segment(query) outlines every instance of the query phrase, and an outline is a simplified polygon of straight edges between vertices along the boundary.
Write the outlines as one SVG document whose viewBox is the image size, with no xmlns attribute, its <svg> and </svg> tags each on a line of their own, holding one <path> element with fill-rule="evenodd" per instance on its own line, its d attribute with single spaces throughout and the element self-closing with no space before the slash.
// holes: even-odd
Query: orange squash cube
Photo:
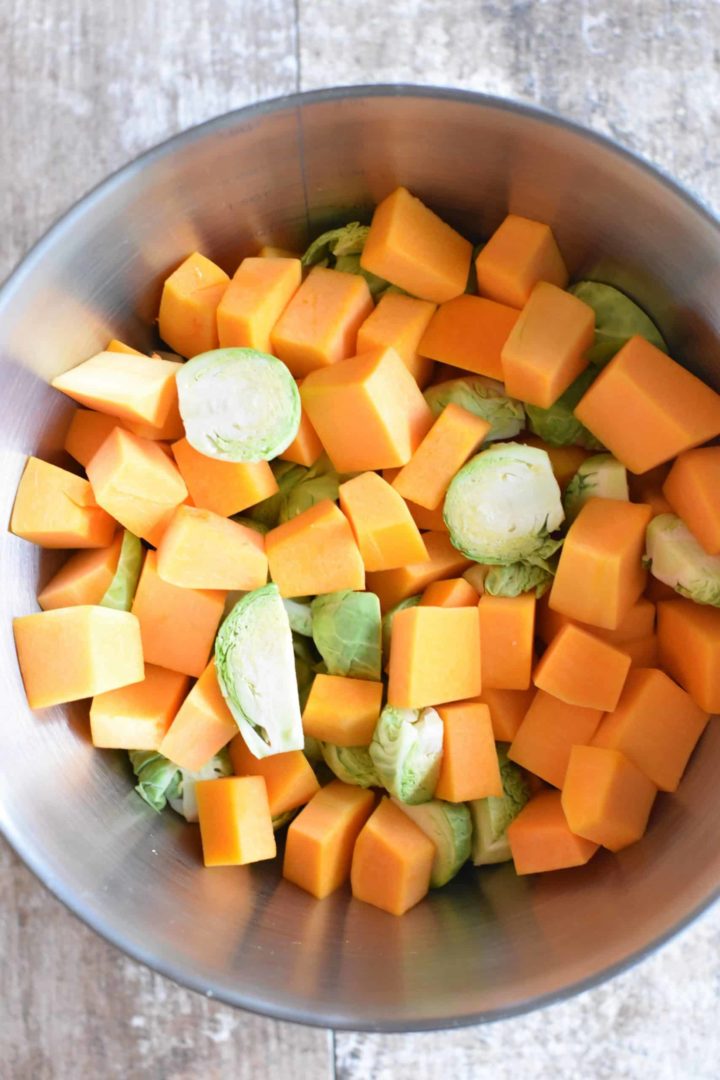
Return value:
<svg viewBox="0 0 720 1080">
<path fill-rule="evenodd" d="M 388 292 L 381 297 L 376 307 L 359 329 L 357 339 L 357 352 L 362 353 L 375 349 L 391 348 L 396 351 L 420 388 L 424 388 L 430 380 L 434 365 L 432 361 L 420 353 L 419 348 L 421 339 L 436 309 L 436 305 L 431 302 L 400 294 Z"/>
<path fill-rule="evenodd" d="M 513 738 L 508 755 L 510 759 L 553 786 L 560 788 L 563 784 L 571 750 L 574 745 L 586 745 L 590 743 L 602 719 L 602 710 L 569 704 L 539 689 L 533 699 Z"/>
<path fill-rule="evenodd" d="M 443 501 L 448 485 L 457 472 L 481 445 L 490 429 L 490 423 L 451 402 L 444 408 L 414 452 L 410 460 L 399 472 L 393 481 L 393 487 L 404 498 L 431 510 L 437 509 Z"/>
<path fill-rule="evenodd" d="M 419 531 L 403 499 L 384 479 L 374 472 L 365 472 L 340 485 L 339 496 L 340 505 L 353 530 L 366 570 L 372 572 L 394 569 L 428 560 L 427 550 Z"/>
<path fill-rule="evenodd" d="M 219 267 L 200 253 L 194 251 L 166 280 L 163 287 L 159 312 L 159 332 L 164 341 L 175 351 L 185 357 L 191 357 L 218 347 L 217 308 L 229 284 L 229 276 Z"/>
<path fill-rule="evenodd" d="M 365 583 L 365 574 L 363 562 L 349 523 L 340 509 L 331 500 L 324 500 L 267 533 L 265 543 L 271 578 L 276 584 L 283 597 L 315 595 L 345 589 L 363 590 Z"/>
<path fill-rule="evenodd" d="M 275 818 L 307 803 L 321 789 L 312 767 L 302 751 L 297 750 L 280 753 L 260 759 L 256 758 L 249 750 L 242 736 L 239 732 L 231 741 L 229 751 L 234 773 L 239 776 L 261 776 L 265 780 L 271 817 Z"/>
<path fill-rule="evenodd" d="M 158 750 L 187 693 L 190 681 L 189 676 L 147 664 L 144 679 L 140 682 L 96 695 L 92 701 L 90 709 L 90 728 L 93 745 L 100 748 L 136 750 Z"/>
<path fill-rule="evenodd" d="M 715 555 L 720 554 L 720 445 L 685 451 L 675 461 L 663 486 L 662 490 L 674 512 L 680 516 L 708 554 Z"/>
<path fill-rule="evenodd" d="M 516 308 L 523 308 L 537 282 L 549 282 L 562 289 L 567 286 L 568 272 L 550 227 L 546 224 L 510 213 L 495 231 L 476 257 L 475 265 L 479 295 Z"/>
<path fill-rule="evenodd" d="M 402 915 L 422 899 L 428 893 L 432 866 L 435 856 L 435 846 L 426 834 L 401 810 L 387 798 L 383 798 L 358 835 L 352 859 L 351 882 L 354 897 L 395 915 Z"/>
<path fill-rule="evenodd" d="M 591 746 L 575 746 L 571 751 L 562 793 L 562 807 L 570 827 L 576 834 L 616 852 L 640 839 L 646 831 L 649 816 L 657 791 L 656 787 L 637 766 L 618 750 Z"/>
<path fill-rule="evenodd" d="M 690 695 L 694 701 L 703 711 L 711 714 L 720 712 L 720 611 L 710 606 L 699 605 L 689 600 L 677 598 L 669 601 L 661 601 L 658 605 L 658 637 L 660 664 Z"/>
<path fill-rule="evenodd" d="M 86 407 L 128 421 L 137 422 L 159 428 L 165 423 L 172 408 L 177 405 L 176 375 L 181 365 L 177 362 L 137 355 L 102 352 L 53 379 L 51 385 Z"/>
<path fill-rule="evenodd" d="M 419 708 L 476 697 L 481 693 L 480 630 L 478 611 L 473 607 L 452 608 L 418 607 L 398 611 L 393 618 L 389 668 L 388 703 L 399 708 Z"/>
<path fill-rule="evenodd" d="M 29 457 L 16 492 L 9 529 L 17 536 L 46 548 L 104 548 L 110 545 L 117 527 L 115 520 L 99 505 L 88 481 L 63 469 L 34 457 Z"/>
<path fill-rule="evenodd" d="M 224 292 L 217 308 L 217 323 L 219 347 L 248 347 L 267 353 L 271 352 L 271 331 L 287 305 L 301 284 L 302 268 L 300 260 L 296 258 L 281 258 L 251 257 L 243 260 Z"/>
<path fill-rule="evenodd" d="M 218 779 L 197 781 L 195 787 L 204 863 L 206 867 L 243 865 L 274 858 L 276 854 L 276 845 L 265 784 L 262 777 L 248 776 L 244 777 L 223 777 Z"/>
<path fill-rule="evenodd" d="M 158 545 L 157 554 L 157 572 L 164 581 L 183 588 L 251 591 L 267 584 L 268 564 L 263 537 L 253 529 L 207 510 L 183 505 L 176 509 Z"/>
<path fill-rule="evenodd" d="M 208 763 L 237 733 L 237 725 L 224 699 L 218 682 L 214 660 L 212 660 L 201 674 L 182 704 L 160 744 L 159 751 L 166 757 L 181 768 L 196 771 Z"/>
<path fill-rule="evenodd" d="M 441 706 L 437 709 L 443 722 L 443 752 L 440 771 L 434 797 L 451 802 L 464 802 L 490 796 L 503 797 L 503 787 L 489 709 L 487 705 L 467 701 Z"/>
<path fill-rule="evenodd" d="M 500 354 L 519 317 L 519 312 L 512 307 L 481 297 L 463 294 L 440 305 L 425 331 L 419 346 L 422 355 L 445 364 L 502 381 L 504 376 Z"/>
<path fill-rule="evenodd" d="M 546 650 L 535 669 L 534 682 L 537 687 L 569 704 L 607 711 L 615 710 L 632 661 L 627 654 L 569 622 L 556 636 Z"/>
<path fill-rule="evenodd" d="M 384 684 L 367 680 L 319 673 L 315 676 L 302 717 L 304 733 L 321 741 L 348 747 L 366 746 L 370 743 L 380 714 Z"/>
<path fill-rule="evenodd" d="M 379 596 L 383 613 L 401 601 L 424 591 L 432 582 L 461 573 L 469 566 L 471 561 L 451 545 L 448 533 L 426 532 L 422 537 L 426 549 L 427 559 L 392 570 L 367 573 L 367 589 Z"/>
<path fill-rule="evenodd" d="M 120 532 L 111 545 L 105 548 L 97 548 L 78 552 L 70 557 L 48 584 L 43 588 L 38 596 L 39 606 L 44 610 L 49 610 L 77 605 L 98 605 L 111 584 L 118 564 L 123 537 Z"/>
<path fill-rule="evenodd" d="M 499 597 L 486 593 L 480 598 L 478 606 L 480 621 L 481 663 L 483 688 L 510 690 L 527 690 L 531 684 L 532 672 L 536 597 L 533 592 L 514 597 Z"/>
<path fill-rule="evenodd" d="M 507 833 L 516 873 L 520 875 L 557 870 L 586 864 L 598 849 L 599 845 L 572 832 L 562 807 L 560 791 L 539 791 L 508 826 Z"/>
<path fill-rule="evenodd" d="M 194 505 L 225 517 L 235 515 L 276 493 L 278 486 L 268 462 L 264 461 L 251 463 L 222 461 L 210 458 L 196 450 L 184 438 L 172 444 L 173 456 Z"/>
</svg>

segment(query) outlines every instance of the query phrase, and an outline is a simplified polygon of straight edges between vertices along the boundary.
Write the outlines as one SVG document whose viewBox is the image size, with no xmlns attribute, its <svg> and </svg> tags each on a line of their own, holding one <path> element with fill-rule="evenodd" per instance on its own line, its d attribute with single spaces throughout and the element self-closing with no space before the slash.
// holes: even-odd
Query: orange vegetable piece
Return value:
<svg viewBox="0 0 720 1080">
<path fill-rule="evenodd" d="M 296 251 L 272 245 L 263 245 L 258 252 L 257 258 L 282 258 L 295 259 L 300 258 L 300 254 Z"/>
<path fill-rule="evenodd" d="M 502 797 L 503 790 L 489 707 L 469 700 L 439 707 L 438 711 L 443 721 L 443 752 L 440 773 L 433 797 L 451 802 L 462 802 L 492 796 Z"/>
<path fill-rule="evenodd" d="M 173 456 L 195 506 L 228 518 L 276 493 L 278 486 L 268 462 L 264 461 L 250 463 L 221 461 L 206 456 L 195 450 L 184 438 L 172 444 Z"/>
<path fill-rule="evenodd" d="M 144 356 L 145 354 L 133 348 L 118 340 L 113 338 L 110 341 L 106 347 L 105 351 L 126 354 L 141 356 Z"/>
<path fill-rule="evenodd" d="M 111 516 L 98 504 L 88 481 L 65 470 L 35 457 L 29 457 L 18 486 L 9 528 L 17 536 L 46 548 L 104 548 L 111 544 L 117 525 Z"/>
<path fill-rule="evenodd" d="M 264 778 L 267 789 L 267 794 L 271 816 L 274 818 L 307 803 L 320 789 L 317 778 L 309 762 L 302 751 L 298 750 L 279 753 L 259 760 L 250 752 L 241 734 L 238 733 L 231 741 L 229 751 L 234 773 L 239 776 L 260 776 Z"/>
<path fill-rule="evenodd" d="M 398 611 L 393 618 L 389 667 L 388 703 L 396 707 L 419 708 L 475 697 L 481 693 L 480 627 L 477 609 L 471 607 L 445 608 L 417 606 Z"/>
<path fill-rule="evenodd" d="M 560 791 L 540 790 L 526 805 L 508 827 L 507 833 L 516 872 L 519 875 L 563 869 L 586 864 L 599 848 L 598 844 L 574 834 L 571 830 L 562 807 Z"/>
<path fill-rule="evenodd" d="M 485 583 L 488 573 L 493 568 L 489 565 L 474 563 L 465 570 L 462 577 L 475 589 L 479 597 L 485 594 Z"/>
<path fill-rule="evenodd" d="M 679 515 L 708 554 L 715 555 L 720 554 L 720 445 L 682 452 L 675 461 L 663 486 L 663 492 L 675 513 Z"/>
<path fill-rule="evenodd" d="M 678 595 L 676 591 L 670 586 L 655 578 L 649 573 L 644 593 L 647 598 L 656 604 L 662 600 L 672 600 L 677 599 Z"/>
<path fill-rule="evenodd" d="M 406 500 L 409 511 L 418 528 L 423 531 L 442 532 L 448 533 L 448 529 L 443 517 L 443 508 L 442 504 L 432 511 L 411 501 Z"/>
<path fill-rule="evenodd" d="M 159 426 L 152 425 L 130 420 L 122 420 L 121 426 L 143 438 L 156 441 L 174 441 L 183 437 L 185 432 L 184 425 L 180 414 L 178 401 L 175 397 L 172 402 L 165 421 Z"/>
<path fill-rule="evenodd" d="M 523 435 L 517 440 L 526 445 L 533 446 L 545 451 L 548 455 L 553 473 L 561 489 L 564 490 L 587 457 L 591 456 L 591 452 L 574 445 L 556 447 L 550 446 L 541 439 L 533 435 Z"/>
<path fill-rule="evenodd" d="M 508 757 L 513 761 L 547 782 L 559 788 L 563 785 L 571 749 L 575 745 L 586 745 L 590 743 L 602 719 L 602 710 L 598 708 L 589 708 L 566 703 L 539 689 L 535 694 L 526 714 L 513 738 Z"/>
<path fill-rule="evenodd" d="M 357 839 L 352 859 L 351 884 L 354 897 L 395 915 L 402 915 L 422 899 L 428 893 L 432 866 L 435 856 L 435 846 L 426 834 L 400 809 L 387 798 L 383 798 L 363 827 Z"/>
<path fill-rule="evenodd" d="M 455 403 L 450 403 L 444 408 L 414 452 L 410 460 L 400 471 L 393 482 L 393 486 L 403 497 L 432 510 L 438 508 L 443 501 L 448 485 L 456 473 L 481 445 L 491 426 L 487 421 L 471 413 Z"/>
<path fill-rule="evenodd" d="M 665 463 L 640 474 L 628 474 L 628 484 L 630 495 L 632 501 L 649 505 L 654 516 L 665 513 L 670 513 L 674 511 L 663 492 L 663 485 L 670 470 L 669 464 Z"/>
<path fill-rule="evenodd" d="M 246 776 L 197 781 L 195 788 L 204 863 L 206 867 L 243 865 L 274 858 L 276 854 L 276 845 L 264 779 L 258 776 Z"/>
<path fill-rule="evenodd" d="M 144 562 L 132 608 L 140 623 L 145 661 L 193 676 L 199 676 L 206 667 L 224 607 L 226 592 L 181 588 L 167 583 L 160 578 L 157 571 L 157 552 L 148 551 Z"/>
<path fill-rule="evenodd" d="M 429 532 L 422 535 L 428 557 L 426 560 L 391 570 L 367 573 L 367 589 L 378 595 L 383 613 L 401 601 L 424 591 L 432 582 L 461 573 L 470 565 L 470 560 L 452 546 L 447 533 Z"/>
<path fill-rule="evenodd" d="M 587 367 L 586 353 L 593 341 L 595 320 L 593 309 L 575 296 L 552 284 L 541 280 L 534 288 L 502 349 L 501 357 L 505 386 L 509 395 L 543 408 L 549 408 Z"/>
<path fill-rule="evenodd" d="M 129 421 L 134 421 L 160 428 L 168 418 L 172 407 L 177 405 L 176 375 L 181 365 L 177 362 L 131 354 L 101 352 L 53 379 L 51 385 L 86 407 Z"/>
<path fill-rule="evenodd" d="M 13 628 L 20 669 L 30 707 L 36 709 L 81 699 L 141 681 L 144 677 L 143 658 L 138 621 L 131 613 L 99 606 L 79 605 L 15 618 Z"/>
<path fill-rule="evenodd" d="M 237 725 L 224 700 L 217 678 L 214 658 L 205 668 L 185 699 L 160 744 L 160 752 L 179 767 L 194 771 L 200 769 L 237 734 Z"/>
<path fill-rule="evenodd" d="M 549 282 L 564 290 L 568 281 L 568 272 L 549 225 L 509 213 L 476 257 L 475 266 L 479 293 L 496 301 L 522 309 L 538 281 Z"/>
<path fill-rule="evenodd" d="M 284 362 L 295 377 L 303 377 L 314 371 L 350 357 L 355 353 L 358 329 L 373 310 L 373 303 L 367 283 L 362 276 L 315 266 L 290 301 L 271 332 L 272 353 Z"/>
<path fill-rule="evenodd" d="M 428 560 L 427 550 L 418 529 L 403 499 L 384 479 L 374 472 L 365 472 L 340 485 L 339 492 L 340 505 L 351 526 L 366 569 L 373 572 L 393 569 Z"/>
<path fill-rule="evenodd" d="M 354 845 L 359 833 L 373 809 L 375 799 L 374 792 L 334 780 L 320 789 L 288 827 L 282 876 L 321 900 L 340 887 L 350 874 Z"/>
<path fill-rule="evenodd" d="M 635 336 L 622 347 L 585 394 L 575 409 L 575 415 L 632 473 L 643 473 L 684 451 L 710 440 L 720 433 L 720 396 L 709 386 L 640 336 Z"/>
<path fill-rule="evenodd" d="M 320 673 L 315 676 L 302 717 L 304 733 L 321 741 L 347 747 L 365 746 L 370 743 L 380 714 L 383 690 L 383 683 L 379 682 Z"/>
<path fill-rule="evenodd" d="M 569 624 L 562 628 L 550 644 L 535 668 L 534 682 L 537 687 L 570 704 L 611 711 L 616 707 L 631 663 L 630 658 L 626 653 L 573 624 Z"/>
<path fill-rule="evenodd" d="M 229 276 L 209 259 L 195 251 L 165 280 L 162 293 L 159 312 L 159 332 L 164 341 L 175 351 L 185 357 L 190 357 L 218 348 L 217 309 L 230 281 Z"/>
<path fill-rule="evenodd" d="M 156 531 L 159 526 L 164 527 L 175 509 L 188 497 L 187 488 L 176 466 L 156 443 L 143 439 L 116 426 L 87 465 L 86 469 L 95 498 L 101 506 L 127 529 L 150 542 L 156 542 Z"/>
<path fill-rule="evenodd" d="M 582 508 L 568 531 L 549 597 L 549 608 L 580 621 L 609 630 L 616 629 L 643 593 L 647 576 L 641 561 L 644 552 L 646 527 L 651 517 L 650 507 L 619 500 L 592 498 Z"/>
<path fill-rule="evenodd" d="M 264 538 L 253 529 L 207 510 L 183 505 L 176 509 L 157 548 L 157 568 L 159 576 L 168 583 L 185 588 L 235 590 L 250 591 L 267 584 L 268 563 L 264 547 Z"/>
<path fill-rule="evenodd" d="M 248 257 L 243 260 L 223 294 L 217 309 L 217 324 L 219 347 L 250 347 L 267 353 L 271 351 L 270 334 L 275 324 L 301 283 L 303 269 L 299 258 Z"/>
<path fill-rule="evenodd" d="M 463 607 L 476 605 L 478 601 L 478 595 L 475 589 L 463 578 L 453 578 L 431 583 L 425 591 L 420 602 L 420 606 L 449 607 Z"/>
<path fill-rule="evenodd" d="M 81 551 L 71 556 L 58 572 L 42 590 L 38 596 L 38 604 L 44 611 L 77 605 L 98 605 L 112 582 L 117 567 L 123 536 L 119 533 L 108 547 Z"/>
<path fill-rule="evenodd" d="M 519 317 L 518 311 L 504 304 L 473 295 L 463 294 L 440 305 L 425 331 L 419 346 L 420 352 L 433 360 L 449 364 L 457 368 L 487 376 L 502 381 L 504 376 L 501 360 L 501 352 Z"/>
<path fill-rule="evenodd" d="M 101 413 L 86 409 L 76 409 L 73 413 L 65 438 L 64 449 L 77 461 L 84 467 L 94 455 L 111 432 L 117 426 L 126 426 L 117 418 Z"/>
<path fill-rule="evenodd" d="M 660 664 L 690 695 L 698 706 L 706 713 L 720 713 L 720 610 L 709 606 L 699 605 L 689 600 L 676 598 L 658 603 L 658 636 Z"/>
<path fill-rule="evenodd" d="M 504 690 L 484 687 L 478 700 L 489 707 L 494 738 L 497 742 L 510 742 L 514 739 L 521 724 L 536 694 L 534 687 L 524 691 L 510 690 Z"/>
<path fill-rule="evenodd" d="M 414 296 L 440 303 L 463 293 L 467 282 L 472 252 L 471 244 L 402 186 L 379 203 L 374 212 L 370 229 L 360 260 L 362 268 L 387 280 Z"/>
<path fill-rule="evenodd" d="M 93 745 L 100 748 L 148 750 L 158 750 L 165 734 L 176 715 L 189 688 L 189 677 L 180 673 L 147 664 L 144 679 L 140 682 L 96 695 L 92 701 L 90 709 L 90 728 Z"/>
<path fill-rule="evenodd" d="M 565 624 L 573 622 L 596 636 L 612 644 L 620 646 L 638 639 L 652 636 L 655 628 L 655 603 L 642 595 L 629 610 L 614 630 L 597 627 L 573 619 L 549 607 L 548 601 L 549 597 L 547 593 L 538 601 L 536 627 L 537 636 L 547 645 Z"/>
<path fill-rule="evenodd" d="M 636 668 L 659 667 L 660 660 L 659 643 L 656 633 L 647 636 L 635 639 L 623 643 L 617 646 L 631 658 L 631 667 Z"/>
<path fill-rule="evenodd" d="M 357 352 L 361 353 L 376 349 L 392 348 L 396 351 L 420 388 L 424 388 L 430 380 L 434 366 L 432 361 L 419 352 L 420 341 L 436 309 L 436 305 L 428 301 L 400 294 L 388 293 L 380 298 L 376 307 L 359 329 L 357 339 Z"/>
<path fill-rule="evenodd" d="M 500 597 L 485 593 L 479 600 L 481 663 L 483 687 L 510 690 L 527 690 L 531 684 L 536 600 L 534 593 L 528 593 L 515 597 Z"/>
<path fill-rule="evenodd" d="M 323 446 L 305 410 L 301 407 L 301 416 L 297 435 L 293 441 L 279 457 L 284 460 L 310 467 L 316 462 L 323 452 Z M 302 385 L 302 379 L 298 383 L 299 390 Z"/>
<path fill-rule="evenodd" d="M 618 851 L 640 839 L 646 831 L 649 816 L 657 790 L 655 786 L 636 765 L 618 750 L 593 746 L 574 746 L 571 753 L 562 793 L 562 807 L 570 827 L 576 834 L 613 851 Z"/>
<path fill-rule="evenodd" d="M 337 506 L 329 500 L 324 500 L 267 533 L 265 543 L 271 577 L 284 597 L 315 595 L 345 589 L 363 590 L 365 586 L 365 573 L 362 559 L 348 520 Z"/>
<path fill-rule="evenodd" d="M 340 472 L 375 470 L 406 464 L 431 426 L 432 414 L 420 390 L 399 356 L 391 348 L 367 352 L 314 372 L 305 379 L 301 388 L 302 404 L 336 469 Z"/>
</svg>

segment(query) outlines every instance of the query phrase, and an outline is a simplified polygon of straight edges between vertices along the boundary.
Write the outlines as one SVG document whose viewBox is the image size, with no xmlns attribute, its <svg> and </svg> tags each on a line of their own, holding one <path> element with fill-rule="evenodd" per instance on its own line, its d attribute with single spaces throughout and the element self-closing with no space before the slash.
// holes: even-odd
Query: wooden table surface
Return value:
<svg viewBox="0 0 720 1080">
<path fill-rule="evenodd" d="M 720 209 L 720 4 L 715 0 L 406 0 L 126 0 L 0 0 L 0 221 L 0 279 L 56 216 L 105 175 L 162 138 L 209 117 L 263 97 L 326 85 L 381 81 L 411 81 L 474 88 L 540 103 L 605 132 L 669 170 L 715 209 Z M 720 908 L 716 908 L 655 957 L 600 988 L 527 1017 L 449 1033 L 397 1036 L 338 1034 L 279 1023 L 232 1010 L 179 988 L 121 955 L 68 914 L 2 843 L 0 857 L 0 1080 L 203 1079 L 361 1080 L 501 1080 L 523 1074 L 526 1078 L 716 1080 L 720 1077 Z"/>
</svg>

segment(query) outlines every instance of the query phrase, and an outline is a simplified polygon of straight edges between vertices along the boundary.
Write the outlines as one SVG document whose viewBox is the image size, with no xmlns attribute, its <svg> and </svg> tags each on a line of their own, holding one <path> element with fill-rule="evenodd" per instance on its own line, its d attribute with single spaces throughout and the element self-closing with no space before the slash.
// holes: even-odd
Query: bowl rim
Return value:
<svg viewBox="0 0 720 1080">
<path fill-rule="evenodd" d="M 551 110 L 513 98 L 446 86 L 402 82 L 340 85 L 307 91 L 298 91 L 261 100 L 223 113 L 180 131 L 137 155 L 81 195 L 69 208 L 54 219 L 0 284 L 0 321 L 15 295 L 58 238 L 70 231 L 76 219 L 130 177 L 173 150 L 185 147 L 213 132 L 220 131 L 279 112 L 314 104 L 362 98 L 428 98 L 453 101 L 521 115 L 569 132 L 595 144 L 652 177 L 703 218 L 707 226 L 720 234 L 720 221 L 711 208 L 665 170 L 611 138 Z M 327 1029 L 332 1020 L 332 1030 L 353 1032 L 402 1033 L 446 1030 L 509 1019 L 563 1001 L 602 984 L 643 961 L 695 921 L 720 899 L 720 884 L 676 924 L 644 946 L 598 972 L 554 990 L 532 996 L 500 1008 L 448 1017 L 445 1013 L 414 1021 L 395 1021 L 382 1018 L 353 1021 L 348 1017 L 336 1018 L 253 998 L 249 991 L 224 990 L 219 992 L 181 965 L 154 957 L 152 949 L 129 944 L 120 932 L 105 924 L 103 917 L 94 914 L 47 865 L 39 850 L 26 850 L 8 815 L 0 813 L 0 832 L 16 854 L 44 887 L 74 916 L 125 955 L 182 987 L 224 1004 L 267 1018 Z"/>
</svg>

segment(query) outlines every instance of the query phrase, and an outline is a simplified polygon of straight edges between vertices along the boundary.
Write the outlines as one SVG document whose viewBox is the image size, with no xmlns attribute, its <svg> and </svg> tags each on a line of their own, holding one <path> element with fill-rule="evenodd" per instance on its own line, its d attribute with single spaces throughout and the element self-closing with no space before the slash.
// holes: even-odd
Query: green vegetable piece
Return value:
<svg viewBox="0 0 720 1080">
<path fill-rule="evenodd" d="M 334 501 L 338 499 L 339 485 L 349 477 L 336 473 L 327 455 L 323 454 L 316 462 L 299 477 L 293 479 L 288 475 L 288 479 L 284 485 L 279 481 L 281 488 L 281 496 L 279 516 L 279 522 L 282 523 L 289 520 L 320 502 L 327 499 Z"/>
<path fill-rule="evenodd" d="M 255 462 L 274 459 L 287 448 L 297 435 L 301 413 L 300 397 L 296 383 L 286 365 L 273 356 L 250 348 L 227 348 L 209 351 L 187 361 L 178 371 L 177 378 L 180 411 L 189 443 L 199 452 L 216 459 L 235 462 Z"/>
<path fill-rule="evenodd" d="M 100 601 L 100 605 L 120 610 L 127 611 L 131 609 L 141 570 L 143 558 L 143 547 L 140 539 L 127 530 L 124 530 L 118 564 L 111 583 Z"/>
<path fill-rule="evenodd" d="M 251 752 L 260 758 L 291 750 L 302 749 L 304 744 L 291 629 L 277 586 L 270 584 L 247 593 L 235 606 L 220 627 L 215 644 L 215 657 L 219 685 L 230 710 Z"/>
<path fill-rule="evenodd" d="M 488 572 L 485 578 L 484 587 L 485 591 L 491 595 L 509 597 L 514 597 L 533 590 L 538 599 L 550 588 L 555 571 L 551 563 L 546 560 L 539 560 L 537 564 L 530 564 L 522 562 L 493 566 Z"/>
<path fill-rule="evenodd" d="M 681 595 L 699 604 L 720 607 L 720 555 L 710 555 L 706 553 L 694 536 L 680 518 L 672 513 L 655 516 L 647 526 L 645 563 L 655 578 L 668 585 Z"/>
<path fill-rule="evenodd" d="M 321 743 L 321 750 L 323 759 L 336 778 L 348 784 L 365 788 L 382 785 L 367 747 L 341 747 L 327 743 Z"/>
<path fill-rule="evenodd" d="M 294 599 L 289 599 L 283 598 L 283 604 L 287 613 L 291 629 L 293 632 L 305 637 L 312 637 L 312 610 L 309 602 L 301 602 Z"/>
<path fill-rule="evenodd" d="M 507 746 L 498 746 L 498 757 L 504 792 L 502 797 L 493 796 L 469 802 L 469 807 L 472 818 L 473 833 L 472 838 L 472 860 L 475 866 L 493 864 L 511 860 L 511 852 L 507 837 L 507 828 L 529 800 L 529 789 L 521 770 L 507 758 Z"/>
<path fill-rule="evenodd" d="M 246 516 L 242 514 L 232 515 L 232 520 L 233 520 L 253 530 L 262 536 L 266 535 L 269 530 L 269 527 L 261 521 L 256 520 L 249 516 Z"/>
<path fill-rule="evenodd" d="M 574 415 L 575 408 L 598 374 L 597 367 L 589 366 L 570 386 L 565 392 L 548 410 L 529 404 L 525 405 L 530 430 L 549 445 L 557 447 L 571 445 L 577 445 L 589 450 L 603 450 L 603 446 L 595 437 Z"/>
<path fill-rule="evenodd" d="M 277 460 L 270 464 L 278 486 L 278 491 L 254 506 L 246 510 L 245 514 L 260 525 L 266 532 L 280 524 L 280 515 L 286 499 L 293 487 L 303 479 L 309 470 L 303 466 L 285 461 Z"/>
<path fill-rule="evenodd" d="M 277 832 L 286 826 L 292 821 L 299 811 L 299 808 L 294 808 L 272 818 L 272 823 L 273 831 Z"/>
<path fill-rule="evenodd" d="M 389 289 L 389 283 L 384 279 L 363 268 L 360 263 L 360 254 L 349 254 L 336 257 L 334 269 L 341 272 L 356 274 L 362 276 L 367 283 L 372 296 L 376 301 Z"/>
<path fill-rule="evenodd" d="M 488 422 L 491 426 L 483 442 L 508 440 L 517 435 L 525 426 L 525 411 L 522 402 L 507 396 L 503 383 L 481 375 L 470 375 L 430 386 L 424 395 L 434 417 L 438 416 L 448 404 L 454 403 Z"/>
<path fill-rule="evenodd" d="M 308 267 L 319 265 L 333 265 L 336 258 L 361 254 L 363 250 L 370 228 L 357 222 L 351 222 L 343 226 L 326 231 L 316 238 L 308 247 L 302 257 L 301 261 L 303 266 Z"/>
<path fill-rule="evenodd" d="M 379 681 L 382 662 L 380 601 L 375 594 L 368 592 L 355 592 L 351 590 L 342 590 L 316 597 L 312 603 L 312 636 L 329 674 Z"/>
<path fill-rule="evenodd" d="M 210 780 L 234 774 L 233 769 L 227 749 L 222 749 L 208 762 L 198 770 L 192 771 L 184 769 L 180 770 L 180 781 L 177 789 L 172 795 L 168 795 L 168 801 L 173 809 L 189 822 L 197 822 L 199 819 L 195 785 L 198 780 Z"/>
<path fill-rule="evenodd" d="M 418 595 L 407 598 L 401 601 L 386 612 L 382 619 L 381 627 L 382 639 L 382 663 L 384 669 L 387 665 L 389 661 L 392 627 L 392 624 L 395 614 L 400 611 L 418 605 L 422 597 L 419 593 Z"/>
<path fill-rule="evenodd" d="M 563 502 L 567 523 L 572 524 L 583 505 L 591 498 L 596 497 L 629 501 L 629 493 L 626 468 L 609 453 L 591 456 L 584 461 L 568 484 L 563 497 Z"/>
<path fill-rule="evenodd" d="M 160 753 L 153 751 L 129 750 L 129 757 L 133 770 L 138 781 L 135 790 L 146 803 L 157 812 L 163 811 L 169 799 L 177 795 L 181 781 L 181 770 Z"/>
<path fill-rule="evenodd" d="M 569 291 L 591 307 L 595 313 L 595 332 L 594 341 L 587 355 L 591 363 L 604 366 L 632 336 L 640 335 L 664 352 L 668 351 L 665 341 L 656 325 L 644 311 L 624 293 L 612 286 L 603 283 L 585 280 L 571 286 Z"/>
<path fill-rule="evenodd" d="M 306 734 L 304 738 L 304 751 L 305 757 L 313 764 L 323 761 L 322 744 L 318 739 Z"/>
<path fill-rule="evenodd" d="M 454 878 L 470 857 L 472 837 L 472 819 L 468 807 L 462 803 L 452 803 L 435 799 L 416 806 L 411 806 L 394 798 L 396 805 L 407 814 L 432 841 L 436 850 L 431 872 L 430 885 L 434 888 L 442 887 Z"/>
<path fill-rule="evenodd" d="M 444 519 L 454 546 L 475 561 L 488 564 L 507 564 L 523 562 L 537 565 L 539 560 L 545 560 L 559 548 L 561 541 L 551 537 L 564 520 L 560 491 L 546 450 L 511 442 L 497 443 L 473 457 L 456 475 L 449 485 L 444 504 Z"/>
<path fill-rule="evenodd" d="M 369 748 L 369 753 L 381 783 L 392 796 L 405 803 L 416 804 L 427 802 L 433 797 L 439 775 L 443 745 L 443 726 L 441 718 L 433 708 L 418 710 L 396 708 L 387 705 L 382 711 Z"/>
</svg>

